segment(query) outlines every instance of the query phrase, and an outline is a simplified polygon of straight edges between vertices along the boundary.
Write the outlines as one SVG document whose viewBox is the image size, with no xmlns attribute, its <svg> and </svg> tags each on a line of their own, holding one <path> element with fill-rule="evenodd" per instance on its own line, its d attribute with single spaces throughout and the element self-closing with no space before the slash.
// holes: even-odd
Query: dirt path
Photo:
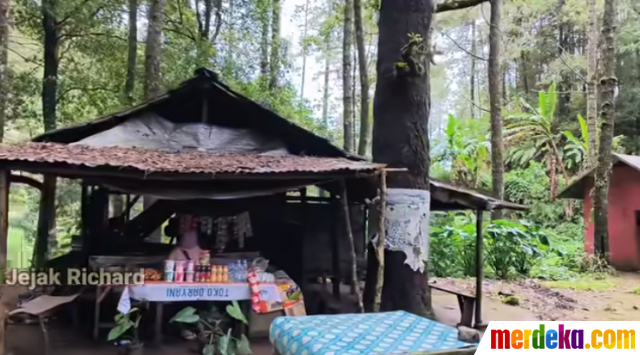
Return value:
<svg viewBox="0 0 640 355">
<path fill-rule="evenodd" d="M 640 273 L 625 273 L 614 277 L 587 279 L 559 282 L 543 282 L 535 280 L 521 280 L 513 282 L 508 282 L 492 280 L 484 280 L 484 300 L 483 315 L 485 321 L 496 320 L 575 320 L 629 321 L 640 319 Z M 438 283 L 457 287 L 472 293 L 475 289 L 475 279 L 436 279 Z M 442 300 L 444 296 L 434 293 L 434 305 L 438 314 L 442 313 L 444 317 L 448 320 L 447 310 L 452 307 L 450 302 Z M 509 296 L 518 300 L 518 305 L 507 305 L 502 302 Z M 455 300 L 454 296 L 449 296 L 453 305 L 455 306 Z"/>
</svg>

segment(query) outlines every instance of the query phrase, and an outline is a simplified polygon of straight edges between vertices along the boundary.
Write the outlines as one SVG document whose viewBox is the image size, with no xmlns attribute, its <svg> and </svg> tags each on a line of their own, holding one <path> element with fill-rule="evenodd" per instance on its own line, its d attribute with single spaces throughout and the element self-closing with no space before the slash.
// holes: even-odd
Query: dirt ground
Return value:
<svg viewBox="0 0 640 355">
<path fill-rule="evenodd" d="M 640 274 L 622 274 L 602 280 L 587 279 L 558 283 L 548 283 L 531 280 L 523 280 L 515 282 L 503 282 L 486 280 L 484 284 L 483 315 L 484 321 L 533 320 L 589 320 L 628 321 L 640 319 Z M 117 349 L 101 344 L 95 344 L 88 337 L 66 328 L 53 327 L 49 335 L 53 346 L 49 355 L 84 355 L 90 352 L 93 355 L 106 355 L 117 354 Z M 8 347 L 13 355 L 44 355 L 41 331 L 37 325 L 9 325 L 7 331 Z M 433 306 L 439 321 L 454 326 L 458 323 L 460 317 L 456 297 L 437 291 L 433 291 Z M 162 355 L 180 355 L 195 354 L 184 342 L 165 344 L 161 349 L 145 348 L 145 354 Z M 459 288 L 473 291 L 475 279 L 438 279 L 437 283 L 454 285 Z M 251 344 L 255 355 L 271 355 L 271 347 L 267 339 L 254 339 Z M 3 303 L 13 302 L 12 298 L 17 298 L 17 289 L 12 292 L 4 292 L 2 296 Z M 517 298 L 519 305 L 508 305 L 503 302 L 506 297 Z"/>
</svg>

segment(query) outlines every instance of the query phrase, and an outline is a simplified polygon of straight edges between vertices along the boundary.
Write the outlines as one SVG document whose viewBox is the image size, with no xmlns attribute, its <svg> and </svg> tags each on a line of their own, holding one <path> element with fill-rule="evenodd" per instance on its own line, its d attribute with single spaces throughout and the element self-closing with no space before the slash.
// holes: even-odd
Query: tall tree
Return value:
<svg viewBox="0 0 640 355">
<path fill-rule="evenodd" d="M 59 10 L 58 0 L 42 0 L 41 5 L 41 20 L 43 32 L 43 74 L 41 98 L 44 128 L 46 132 L 55 129 L 57 124 L 58 77 L 59 61 L 60 27 L 60 23 L 56 16 Z M 35 254 L 37 258 L 33 261 L 37 267 L 42 266 L 44 261 L 48 258 L 48 254 L 56 244 L 55 224 L 56 212 L 55 202 L 56 188 L 56 177 L 51 175 L 44 175 L 38 222 L 37 239 Z"/>
<path fill-rule="evenodd" d="M 260 73 L 263 80 L 267 81 L 269 76 L 269 52 L 270 18 L 269 7 L 271 2 L 268 0 L 262 0 L 258 2 L 258 12 L 260 27 Z"/>
<path fill-rule="evenodd" d="M 160 95 L 162 91 L 161 76 L 162 35 L 164 24 L 164 11 L 167 0 L 150 0 L 148 18 L 148 26 L 145 50 L 145 59 L 144 66 L 145 70 L 144 85 L 144 94 L 145 100 L 150 100 Z M 148 238 L 160 242 L 162 234 L 160 229 L 156 229 Z M 147 208 L 156 202 L 154 198 L 148 196 L 144 196 L 143 201 L 144 207 Z"/>
<path fill-rule="evenodd" d="M 164 25 L 164 9 L 166 4 L 166 0 L 150 0 L 148 18 L 148 29 L 145 50 L 145 61 L 144 96 L 147 101 L 161 94 L 162 89 L 161 80 L 161 62 L 162 40 L 162 33 Z"/>
<path fill-rule="evenodd" d="M 269 87 L 271 91 L 275 90 L 277 86 L 280 74 L 281 64 L 281 41 L 280 37 L 281 19 L 281 0 L 272 0 L 271 29 L 271 40 L 270 65 L 270 76 Z"/>
<path fill-rule="evenodd" d="M 381 0 L 379 12 L 379 25 L 376 92 L 374 99 L 374 117 L 372 147 L 373 160 L 394 167 L 408 167 L 409 173 L 390 174 L 387 185 L 394 188 L 408 188 L 429 190 L 429 155 L 428 124 L 430 107 L 429 64 L 425 47 L 429 48 L 429 36 L 434 10 L 434 2 L 430 0 Z M 403 253 L 394 251 L 385 251 L 385 271 L 381 310 L 405 310 L 415 314 L 432 317 L 431 298 L 427 283 L 427 275 L 418 271 L 414 271 L 403 263 L 406 257 Z M 366 294 L 367 304 L 371 305 L 377 270 L 377 261 L 372 256 L 369 260 L 367 272 Z M 413 36 L 407 43 L 409 33 Z M 403 62 L 401 66 L 398 62 L 400 57 Z M 374 250 L 368 255 L 375 255 Z"/>
<path fill-rule="evenodd" d="M 374 118 L 372 144 L 373 160 L 394 167 L 408 168 L 408 173 L 392 173 L 388 178 L 388 186 L 394 188 L 407 188 L 429 190 L 429 171 L 430 165 L 428 128 L 430 108 L 429 62 L 430 36 L 434 12 L 445 12 L 467 8 L 481 4 L 485 0 L 457 0 L 441 3 L 434 9 L 435 2 L 430 0 L 380 0 L 379 21 L 376 93 L 374 97 Z M 406 256 L 401 252 L 385 250 L 384 281 L 381 310 L 405 310 L 421 316 L 433 317 L 430 291 L 427 284 L 428 271 L 425 267 L 424 273 L 414 271 L 405 264 Z M 375 257 L 368 258 L 364 298 L 366 310 L 372 310 L 377 277 L 378 263 Z M 375 255 L 375 250 L 369 250 L 370 255 Z"/>
<path fill-rule="evenodd" d="M 128 0 L 128 45 L 126 78 L 124 88 L 124 97 L 125 99 L 124 104 L 131 106 L 135 103 L 135 98 L 134 91 L 135 93 L 136 72 L 138 49 L 138 38 L 137 17 L 138 5 L 137 0 Z"/>
<path fill-rule="evenodd" d="M 5 126 L 5 120 L 7 108 L 9 89 L 8 49 L 9 45 L 8 41 L 9 37 L 9 22 L 8 18 L 9 8 L 9 0 L 0 0 L 0 143 L 3 142 Z"/>
<path fill-rule="evenodd" d="M 137 0 L 128 0 L 128 25 L 127 52 L 126 75 L 123 91 L 123 98 L 122 102 L 123 106 L 132 106 L 135 102 L 135 92 L 136 72 L 138 49 L 138 31 L 137 20 L 138 4 Z M 122 195 L 115 194 L 110 196 L 111 210 L 113 216 L 120 216 L 124 211 L 124 200 Z"/>
<path fill-rule="evenodd" d="M 363 10 L 361 0 L 353 0 L 357 52 L 360 86 L 360 132 L 359 136 L 358 149 L 357 153 L 362 156 L 368 155 L 367 154 L 371 139 L 371 129 L 369 109 L 369 81 L 367 56 L 365 42 L 363 18 Z"/>
<path fill-rule="evenodd" d="M 587 161 L 586 168 L 594 167 L 597 162 L 598 153 L 597 148 L 598 133 L 597 126 L 598 117 L 597 106 L 597 92 L 596 75 L 598 63 L 598 46 L 599 36 L 596 0 L 587 0 L 587 4 L 589 16 L 587 35 L 587 111 L 587 121 L 588 143 Z"/>
<path fill-rule="evenodd" d="M 503 154 L 504 148 L 503 139 L 502 96 L 502 54 L 503 50 L 502 37 L 502 0 L 491 0 L 491 13 L 489 37 L 489 52 L 488 75 L 490 107 L 491 150 L 492 192 L 495 198 L 503 199 L 504 195 L 504 163 Z M 502 218 L 502 214 L 501 210 L 496 210 L 492 212 L 492 219 L 498 219 Z"/>
<path fill-rule="evenodd" d="M 618 81 L 615 74 L 616 64 L 618 16 L 618 5 L 617 0 L 605 0 L 601 34 L 602 38 L 600 50 L 600 116 L 600 136 L 598 160 L 595 175 L 595 184 L 593 198 L 594 220 L 594 241 L 596 253 L 604 257 L 608 251 L 608 194 L 611 176 L 612 158 L 612 151 L 614 128 L 615 101 L 618 88 Z"/>
<path fill-rule="evenodd" d="M 354 116 L 353 107 L 354 99 L 352 90 L 353 80 L 352 72 L 353 68 L 352 52 L 354 35 L 353 30 L 353 0 L 345 0 L 343 24 L 342 70 L 343 88 L 343 131 L 344 149 L 349 152 L 355 152 L 354 121 Z"/>
<path fill-rule="evenodd" d="M 477 53 L 476 19 L 474 18 L 471 22 L 471 46 L 470 53 L 471 51 L 470 62 L 470 73 L 469 77 L 470 81 L 469 83 L 470 91 L 470 117 L 475 119 L 476 115 L 476 104 L 477 106 L 476 97 L 476 70 L 477 66 L 476 51 Z"/>
<path fill-rule="evenodd" d="M 307 35 L 308 35 L 309 19 L 309 4 L 310 0 L 306 0 L 304 7 L 304 19 L 302 39 L 302 69 L 301 78 L 300 95 L 300 99 L 303 100 L 304 98 L 304 88 L 306 80 L 307 59 L 309 46 Z"/>
</svg>

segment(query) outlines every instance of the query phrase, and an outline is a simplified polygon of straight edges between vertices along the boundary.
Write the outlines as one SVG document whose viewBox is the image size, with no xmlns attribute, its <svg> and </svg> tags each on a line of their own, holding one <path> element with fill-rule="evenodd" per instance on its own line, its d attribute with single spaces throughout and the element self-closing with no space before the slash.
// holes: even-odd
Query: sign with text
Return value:
<svg viewBox="0 0 640 355">
<path fill-rule="evenodd" d="M 193 301 L 233 301 L 248 300 L 252 298 L 248 284 L 237 283 L 203 284 L 169 283 L 150 283 L 142 285 L 130 285 L 128 292 L 130 298 L 138 300 L 145 300 L 153 302 L 170 302 Z M 261 299 L 273 301 L 279 301 L 280 297 L 276 284 L 260 284 Z"/>
</svg>

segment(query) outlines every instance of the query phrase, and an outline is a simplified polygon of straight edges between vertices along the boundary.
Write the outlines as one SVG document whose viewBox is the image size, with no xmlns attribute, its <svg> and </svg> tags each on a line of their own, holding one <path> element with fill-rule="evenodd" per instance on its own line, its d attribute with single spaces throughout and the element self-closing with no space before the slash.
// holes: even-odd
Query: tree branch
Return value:
<svg viewBox="0 0 640 355">
<path fill-rule="evenodd" d="M 446 1 L 437 5 L 435 12 L 439 13 L 457 10 L 461 10 L 479 5 L 485 2 L 490 2 L 490 0 L 446 0 Z"/>
<path fill-rule="evenodd" d="M 441 32 L 442 36 L 443 35 L 453 42 L 456 47 L 463 51 L 470 56 L 482 61 L 488 61 L 487 59 L 477 55 L 464 48 L 450 36 L 446 33 L 445 32 Z"/>
</svg>

